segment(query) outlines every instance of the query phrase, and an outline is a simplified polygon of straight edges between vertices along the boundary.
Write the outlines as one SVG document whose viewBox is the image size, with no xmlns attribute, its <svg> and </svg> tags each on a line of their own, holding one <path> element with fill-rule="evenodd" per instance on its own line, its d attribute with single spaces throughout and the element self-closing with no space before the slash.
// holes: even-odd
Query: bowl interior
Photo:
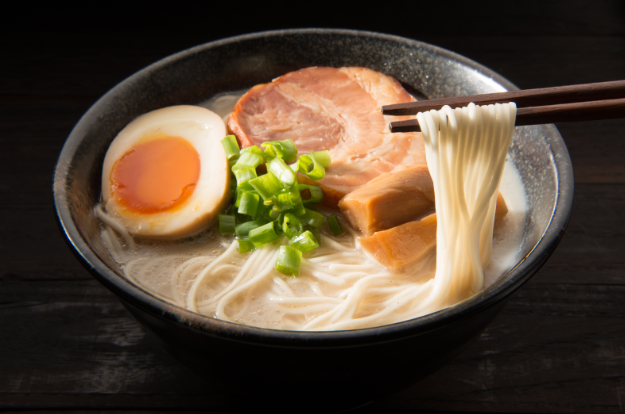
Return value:
<svg viewBox="0 0 625 414">
<path fill-rule="evenodd" d="M 101 168 L 107 148 L 119 131 L 135 117 L 152 110 L 171 105 L 199 103 L 219 93 L 241 89 L 267 82 L 290 71 L 311 66 L 364 66 L 395 77 L 410 91 L 417 91 L 429 98 L 435 98 L 503 91 L 517 88 L 495 73 L 463 57 L 436 47 L 408 39 L 385 35 L 352 31 L 311 29 L 263 33 L 222 40 L 187 50 L 158 62 L 125 80 L 100 99 L 82 118 L 70 135 L 59 158 L 54 183 L 55 201 L 60 223 L 77 254 L 103 283 L 127 300 L 136 301 L 137 295 L 150 295 L 125 281 L 118 265 L 111 257 L 100 238 L 100 230 L 92 209 L 100 199 Z M 457 312 L 494 297 L 526 280 L 544 261 L 542 249 L 550 253 L 561 236 L 571 210 L 573 185 L 571 164 L 566 148 L 556 128 L 552 125 L 517 128 L 509 154 L 517 165 L 526 189 L 529 207 L 519 265 L 483 292 L 455 307 Z M 154 298 L 156 305 L 179 316 L 188 313 Z M 545 237 L 548 242 L 538 244 Z"/>
</svg>

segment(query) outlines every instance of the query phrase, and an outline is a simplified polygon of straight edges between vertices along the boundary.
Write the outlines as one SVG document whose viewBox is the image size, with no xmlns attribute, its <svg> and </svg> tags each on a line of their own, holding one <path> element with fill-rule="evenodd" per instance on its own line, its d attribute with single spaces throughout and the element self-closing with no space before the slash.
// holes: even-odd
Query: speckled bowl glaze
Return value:
<svg viewBox="0 0 625 414">
<path fill-rule="evenodd" d="M 212 319 L 177 307 L 128 282 L 102 243 L 93 208 L 100 198 L 100 178 L 103 159 L 109 144 L 120 130 L 135 117 L 149 111 L 170 105 L 198 103 L 216 94 L 264 83 L 290 71 L 311 66 L 363 66 L 394 76 L 411 91 L 433 98 L 493 92 L 516 89 L 511 83 L 483 66 L 449 51 L 409 39 L 376 33 L 340 30 L 307 29 L 267 32 L 236 37 L 205 44 L 179 53 L 155 63 L 120 83 L 93 105 L 71 132 L 60 155 L 54 177 L 54 196 L 59 223 L 74 253 L 95 278 L 116 294 L 150 336 L 173 355 L 204 377 L 212 387 L 241 395 L 254 404 L 264 404 L 290 411 L 338 411 L 356 407 L 410 385 L 444 365 L 487 326 L 502 308 L 507 297 L 523 284 L 545 263 L 563 235 L 571 211 L 574 189 L 571 162 L 563 140 L 554 125 L 517 128 L 509 154 L 517 165 L 527 192 L 529 211 L 518 265 L 481 293 L 457 305 L 417 319 L 375 328 L 335 332 L 302 332 L 261 329 Z"/>
</svg>

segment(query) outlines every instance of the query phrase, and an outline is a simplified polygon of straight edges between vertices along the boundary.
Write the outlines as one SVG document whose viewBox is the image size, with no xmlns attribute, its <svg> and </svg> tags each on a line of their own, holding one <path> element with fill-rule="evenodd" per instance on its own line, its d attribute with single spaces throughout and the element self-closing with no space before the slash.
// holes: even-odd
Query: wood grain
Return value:
<svg viewBox="0 0 625 414">
<path fill-rule="evenodd" d="M 585 406 L 585 411 L 600 412 L 604 408 L 618 408 L 617 396 L 625 397 L 622 376 L 625 365 L 625 281 L 622 276 L 623 260 L 606 264 L 606 258 L 623 251 L 625 236 L 617 230 L 625 225 L 625 217 L 607 218 L 604 210 L 597 211 L 595 199 L 611 194 L 615 209 L 625 206 L 625 186 L 610 184 L 598 186 L 585 184 L 578 187 L 575 208 L 567 237 L 543 270 L 514 295 L 494 324 L 456 360 L 426 381 L 375 404 L 365 411 L 407 410 L 411 407 L 455 411 L 502 411 L 518 398 L 522 403 L 512 405 L 522 411 L 570 411 Z M 163 353 L 153 350 L 141 330 L 113 296 L 83 271 L 76 274 L 54 275 L 32 269 L 27 273 L 3 273 L 0 294 L 0 325 L 20 341 L 0 341 L 0 408 L 24 408 L 33 409 L 75 407 L 79 409 L 186 409 L 244 409 L 244 404 L 210 393 L 210 386 Z M 583 245 L 594 244 L 594 254 L 581 254 L 575 240 L 581 236 Z M 55 231 L 43 237 L 48 245 L 63 242 Z"/>
<path fill-rule="evenodd" d="M 246 30 L 227 23 L 222 31 L 209 31 L 199 18 L 192 18 L 189 32 L 182 23 L 171 30 L 144 32 L 156 23 L 136 23 L 141 30 L 112 33 L 103 25 L 101 31 L 29 33 L 1 37 L 0 94 L 0 257 L 0 410 L 8 412 L 113 412 L 117 413 L 164 412 L 250 412 L 244 396 L 235 399 L 213 392 L 210 386 L 153 345 L 112 294 L 97 283 L 80 265 L 66 247 L 54 221 L 51 191 L 52 171 L 63 142 L 73 126 L 96 99 L 121 80 L 154 61 L 191 46 Z M 567 233 L 555 254 L 532 280 L 515 293 L 496 321 L 455 360 L 423 382 L 364 408 L 360 412 L 584 412 L 601 413 L 622 412 L 625 406 L 625 219 L 625 119 L 558 125 L 571 154 L 577 183 L 574 210 Z M 494 23 L 500 31 L 477 24 L 472 32 L 462 22 L 448 30 L 463 36 L 446 35 L 431 24 L 421 31 L 413 16 L 386 26 L 377 24 L 381 14 L 363 17 L 358 28 L 410 36 L 453 50 L 488 66 L 524 89 L 621 79 L 625 73 L 625 28 L 621 2 L 572 2 L 557 10 L 548 3 L 532 8 L 510 5 L 505 23 Z M 245 28 L 256 30 L 282 27 L 256 21 Z M 494 20 L 476 15 L 472 22 Z M 109 21 L 118 29 L 125 25 Z"/>
</svg>

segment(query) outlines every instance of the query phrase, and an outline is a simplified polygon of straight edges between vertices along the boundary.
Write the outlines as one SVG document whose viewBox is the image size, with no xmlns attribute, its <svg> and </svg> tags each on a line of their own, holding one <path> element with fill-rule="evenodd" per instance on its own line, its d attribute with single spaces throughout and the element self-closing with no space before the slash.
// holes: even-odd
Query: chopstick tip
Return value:
<svg viewBox="0 0 625 414">
<path fill-rule="evenodd" d="M 400 121 L 394 122 L 389 123 L 389 129 L 391 133 L 419 132 L 421 132 L 421 130 L 417 120 Z"/>
</svg>

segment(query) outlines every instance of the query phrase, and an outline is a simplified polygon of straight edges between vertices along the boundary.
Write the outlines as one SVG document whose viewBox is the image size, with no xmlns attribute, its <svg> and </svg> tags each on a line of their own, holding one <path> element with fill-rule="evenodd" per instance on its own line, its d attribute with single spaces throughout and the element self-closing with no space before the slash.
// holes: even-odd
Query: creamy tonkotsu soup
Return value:
<svg viewBox="0 0 625 414">
<path fill-rule="evenodd" d="M 358 150 L 358 132 L 332 118 L 334 110 L 356 117 L 346 103 L 351 95 L 366 99 L 357 83 L 344 85 L 347 81 L 368 77 L 384 94 L 369 90 L 371 108 L 390 103 L 379 97 L 391 92 L 403 98 L 393 79 L 364 68 L 341 68 L 342 72 L 304 70 L 264 86 L 270 103 L 290 108 L 283 121 L 275 114 L 267 115 L 271 107 L 243 91 L 222 94 L 193 107 L 178 109 L 162 124 L 136 128 L 139 138 L 125 138 L 130 144 L 117 150 L 115 156 L 104 161 L 103 187 L 109 194 L 94 210 L 102 225 L 102 239 L 126 278 L 164 300 L 200 314 L 247 325 L 273 329 L 322 331 L 366 328 L 407 320 L 450 306 L 481 291 L 518 263 L 527 210 L 525 191 L 513 161 L 505 158 L 514 123 L 508 124 L 509 134 L 489 135 L 489 151 L 500 141 L 499 159 L 487 154 L 477 167 L 469 163 L 463 172 L 452 171 L 469 182 L 481 167 L 484 182 L 500 164 L 501 176 L 487 190 L 453 179 L 445 184 L 445 160 L 434 161 L 435 145 L 455 133 L 444 126 L 456 122 L 462 136 L 462 128 L 481 128 L 467 111 L 432 116 L 441 137 L 432 128 L 427 155 L 420 135 L 397 137 L 382 129 L 377 136 L 379 146 L 362 150 L 373 158 L 377 150 L 387 160 L 362 170 L 365 177 L 358 177 L 361 159 L 352 154 Z M 218 215 L 231 214 L 235 200 L 226 194 L 230 188 L 240 188 L 240 175 L 230 174 L 231 164 L 216 143 L 227 135 L 224 123 L 251 145 L 280 140 L 280 128 L 293 136 L 294 124 L 319 125 L 319 119 L 326 123 L 317 129 L 319 150 L 329 151 L 332 162 L 319 182 L 325 201 L 309 208 L 326 217 L 335 215 L 343 232 L 338 235 L 327 219 L 319 228 L 307 227 L 319 246 L 301 253 L 301 262 L 292 276 L 276 269 L 284 247 L 293 247 L 298 236 L 291 237 L 278 226 L 278 238 L 240 253 L 241 245 L 251 245 L 247 238 L 225 233 Z M 181 164 L 189 164 L 185 157 L 197 154 L 201 167 L 165 181 L 166 192 L 150 181 L 149 172 L 136 181 L 135 205 L 127 207 L 118 183 L 110 181 L 116 170 L 135 168 L 131 155 L 147 143 L 179 145 L 179 141 L 161 142 L 174 137 L 191 143 L 180 148 Z M 446 237 L 445 251 L 454 251 L 450 238 L 436 233 L 452 226 L 459 240 L 471 232 L 481 239 L 477 262 L 466 257 L 464 247 L 448 258 L 437 250 L 441 237 Z M 340 102 L 324 106 L 326 89 L 316 87 L 320 79 L 326 79 L 329 85 L 342 84 Z M 483 125 L 498 125 L 508 106 L 484 110 Z M 464 211 L 459 198 L 451 195 L 443 212 L 432 189 L 443 194 L 463 193 L 467 201 Z M 409 152 L 406 160 L 384 152 L 384 145 L 400 146 Z M 389 198 L 389 188 L 405 192 L 403 207 Z M 452 159 L 473 159 L 461 145 Z M 314 145 L 293 139 L 297 148 L 313 145 L 306 153 L 317 150 Z M 436 161 L 437 169 L 433 182 L 424 166 L 426 157 L 430 174 Z M 442 277 L 436 261 L 445 261 L 448 271 Z M 486 247 L 492 234 L 492 256 L 485 255 Z M 381 125 L 377 118 L 367 121 L 367 128 Z M 427 181 L 415 192 L 412 183 L 423 179 Z M 330 131 L 346 138 L 331 142 Z M 271 131 L 258 131 L 265 121 Z M 456 284 L 440 282 L 445 277 L 455 280 Z M 340 202 L 349 193 L 353 203 Z M 410 217 L 404 209 L 420 210 Z M 258 166 L 258 176 L 266 172 L 263 166 Z M 340 146 L 351 141 L 349 150 Z M 358 158 L 354 164 L 348 160 L 353 156 Z M 302 105 L 292 103 L 304 98 Z"/>
</svg>

